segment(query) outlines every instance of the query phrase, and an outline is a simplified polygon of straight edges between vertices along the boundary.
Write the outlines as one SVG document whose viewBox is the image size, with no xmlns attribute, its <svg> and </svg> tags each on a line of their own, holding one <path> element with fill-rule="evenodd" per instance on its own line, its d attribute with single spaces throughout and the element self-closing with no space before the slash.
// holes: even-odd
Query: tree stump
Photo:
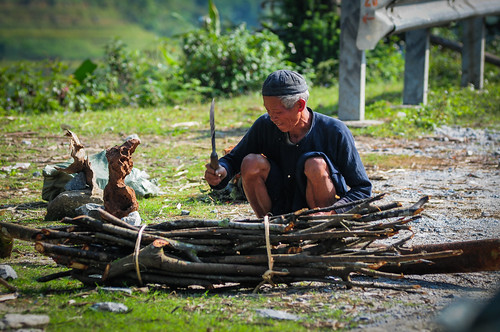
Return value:
<svg viewBox="0 0 500 332">
<path fill-rule="evenodd" d="M 106 156 L 108 161 L 109 173 L 109 179 L 104 191 L 103 197 L 105 210 L 116 217 L 121 218 L 128 216 L 130 213 L 138 210 L 138 204 L 134 190 L 125 184 L 124 178 L 132 171 L 133 163 L 131 156 L 140 142 L 138 139 L 130 139 L 120 146 L 115 146 L 106 150 Z"/>
</svg>

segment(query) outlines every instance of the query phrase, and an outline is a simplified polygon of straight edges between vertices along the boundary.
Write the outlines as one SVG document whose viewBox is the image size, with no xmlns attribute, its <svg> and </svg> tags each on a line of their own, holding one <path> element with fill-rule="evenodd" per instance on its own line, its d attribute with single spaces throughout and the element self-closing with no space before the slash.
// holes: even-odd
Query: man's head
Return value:
<svg viewBox="0 0 500 332">
<path fill-rule="evenodd" d="M 308 89 L 306 81 L 303 76 L 294 71 L 286 70 L 277 70 L 269 75 L 263 84 L 262 91 L 262 96 L 279 96 L 294 95 L 303 93 L 307 91 Z"/>
<path fill-rule="evenodd" d="M 269 75 L 265 81 L 262 88 L 262 93 L 265 107 L 271 119 L 280 130 L 284 132 L 288 132 L 292 130 L 299 124 L 306 106 L 309 95 L 307 84 L 304 78 L 299 74 L 295 72 L 287 70 L 278 70 Z"/>
<path fill-rule="evenodd" d="M 308 87 L 306 81 L 303 76 L 296 72 L 289 70 L 277 70 L 269 75 L 263 84 L 262 91 L 263 97 L 278 97 L 286 109 L 291 109 L 301 99 L 307 102 L 309 95 Z"/>
</svg>

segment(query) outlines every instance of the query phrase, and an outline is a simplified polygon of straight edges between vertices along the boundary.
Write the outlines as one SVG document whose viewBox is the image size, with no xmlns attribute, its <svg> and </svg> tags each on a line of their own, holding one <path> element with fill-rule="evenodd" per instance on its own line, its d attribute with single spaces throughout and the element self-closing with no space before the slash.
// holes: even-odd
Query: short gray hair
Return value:
<svg viewBox="0 0 500 332">
<path fill-rule="evenodd" d="M 300 99 L 304 99 L 307 103 L 309 96 L 309 92 L 307 89 L 305 92 L 297 94 L 291 95 L 278 96 L 278 97 L 281 101 L 282 105 L 287 109 L 291 109 Z"/>
</svg>

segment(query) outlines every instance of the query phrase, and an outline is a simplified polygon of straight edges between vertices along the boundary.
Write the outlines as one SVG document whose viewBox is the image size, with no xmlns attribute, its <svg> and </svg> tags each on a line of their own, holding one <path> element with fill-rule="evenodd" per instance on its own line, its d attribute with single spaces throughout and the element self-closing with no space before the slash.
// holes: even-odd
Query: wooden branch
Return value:
<svg viewBox="0 0 500 332">
<path fill-rule="evenodd" d="M 372 221 L 390 218 L 394 217 L 411 216 L 415 215 L 421 212 L 424 204 L 429 201 L 429 196 L 425 196 L 412 206 L 408 208 L 401 208 L 384 211 L 379 212 L 366 215 L 362 217 L 359 221 L 364 222 Z"/>
<path fill-rule="evenodd" d="M 41 233 L 36 235 L 36 241 L 42 241 L 46 239 L 62 239 L 70 240 L 69 242 L 76 243 L 74 242 L 81 243 L 94 243 L 97 241 L 93 237 L 80 234 L 72 232 L 59 231 L 51 229 L 46 228 L 42 228 Z"/>
<path fill-rule="evenodd" d="M 61 222 L 86 226 L 97 230 L 135 240 L 138 236 L 138 231 L 124 228 L 110 224 L 104 223 L 88 216 L 79 216 L 75 218 L 64 218 Z M 166 238 L 160 238 L 165 241 L 166 241 L 171 248 L 185 252 L 215 252 L 217 250 L 209 246 L 197 245 L 189 244 Z M 144 233 L 141 240 L 141 243 L 148 244 L 161 237 L 154 236 Z"/>
<path fill-rule="evenodd" d="M 97 209 L 101 217 L 105 221 L 107 221 L 111 223 L 116 226 L 133 230 L 138 231 L 139 229 L 138 227 L 131 225 L 122 220 L 118 218 L 106 211 L 102 209 Z"/>
<path fill-rule="evenodd" d="M 0 285 L 4 286 L 5 287 L 10 291 L 14 292 L 17 291 L 17 288 L 9 284 L 7 281 L 0 277 Z"/>
<path fill-rule="evenodd" d="M 114 260 L 118 258 L 118 256 L 96 251 L 84 250 L 76 248 L 69 247 L 56 245 L 40 242 L 35 242 L 35 248 L 39 253 L 46 254 L 53 254 L 72 257 L 75 258 L 85 258 L 101 262 L 109 262 Z"/>
<path fill-rule="evenodd" d="M 190 262 L 172 258 L 164 254 L 163 247 L 167 245 L 164 240 L 157 240 L 140 251 L 139 256 L 139 261 L 141 268 L 154 268 L 171 272 L 211 274 L 261 276 L 267 271 L 268 266 L 258 266 L 235 264 L 218 264 Z M 110 264 L 110 266 L 103 278 L 105 280 L 114 278 L 124 273 L 134 269 L 134 258 L 132 254 Z M 293 268 L 286 269 L 291 275 L 300 276 L 321 276 L 325 274 L 324 270 L 319 269 Z"/>
<path fill-rule="evenodd" d="M 57 279 L 71 276 L 72 272 L 72 270 L 68 270 L 64 271 L 55 273 L 40 277 L 36 279 L 39 282 L 46 282 Z"/>
<path fill-rule="evenodd" d="M 187 219 L 182 219 L 180 220 L 170 221 L 155 225 L 149 229 L 166 230 L 166 231 L 179 230 L 188 230 L 192 228 L 224 228 L 244 230 L 264 230 L 264 224 L 260 221 L 255 220 L 253 221 L 240 221 L 218 220 Z M 284 233 L 289 225 L 274 224 L 270 224 L 270 231 Z"/>
<path fill-rule="evenodd" d="M 31 228 L 24 226 L 12 223 L 4 222 L 0 221 L 0 231 L 4 234 L 16 239 L 27 241 L 35 241 L 36 235 L 42 231 L 39 229 Z"/>
</svg>

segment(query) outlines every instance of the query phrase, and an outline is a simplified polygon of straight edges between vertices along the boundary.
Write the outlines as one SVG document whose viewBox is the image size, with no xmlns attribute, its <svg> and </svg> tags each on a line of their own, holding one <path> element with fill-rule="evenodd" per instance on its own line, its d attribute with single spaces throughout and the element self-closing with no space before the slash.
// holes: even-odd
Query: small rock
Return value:
<svg viewBox="0 0 500 332">
<path fill-rule="evenodd" d="M 125 217 L 124 217 L 120 219 L 131 225 L 136 226 L 140 226 L 142 221 L 142 220 L 138 211 L 134 211 Z"/>
<path fill-rule="evenodd" d="M 98 289 L 102 290 L 100 291 L 111 292 L 125 293 L 129 295 L 133 294 L 132 293 L 132 291 L 130 288 L 122 287 L 102 287 Z"/>
<path fill-rule="evenodd" d="M 283 320 L 291 320 L 296 321 L 300 320 L 300 317 L 296 315 L 288 313 L 284 311 L 271 309 L 257 309 L 256 312 L 261 316 L 274 319 Z"/>
<path fill-rule="evenodd" d="M 40 315 L 28 314 L 24 315 L 20 314 L 6 314 L 2 321 L 6 329 L 10 329 L 33 328 L 43 328 L 48 325 L 50 321 L 50 317 L 46 315 Z"/>
<path fill-rule="evenodd" d="M 91 217 L 95 219 L 100 219 L 100 214 L 98 210 L 99 209 L 100 209 L 104 210 L 104 206 L 99 204 L 93 203 L 87 203 L 75 209 L 75 212 L 79 215 L 86 215 Z"/>
<path fill-rule="evenodd" d="M 129 311 L 128 307 L 121 303 L 111 302 L 99 302 L 101 303 L 97 303 L 93 304 L 90 308 L 93 310 L 100 311 L 105 311 L 117 313 L 125 313 Z"/>
<path fill-rule="evenodd" d="M 81 172 L 75 175 L 71 180 L 67 182 L 64 188 L 66 191 L 79 190 L 83 190 L 87 188 L 85 173 Z"/>
<path fill-rule="evenodd" d="M 1 278 L 5 280 L 13 279 L 17 279 L 18 278 L 17 274 L 13 268 L 9 265 L 0 265 L 0 278 Z"/>
<path fill-rule="evenodd" d="M 138 135 L 139 134 L 132 134 L 128 136 L 124 139 L 124 143 L 125 142 L 131 139 L 136 139 L 140 141 L 141 141 Z"/>
<path fill-rule="evenodd" d="M 103 204 L 103 200 L 102 197 L 93 197 L 90 190 L 76 190 L 72 191 L 66 191 L 61 193 L 53 200 L 48 204 L 47 209 L 47 213 L 44 220 L 50 221 L 59 220 L 65 217 L 74 217 L 78 216 L 76 209 L 83 205 L 88 203 Z"/>
</svg>

